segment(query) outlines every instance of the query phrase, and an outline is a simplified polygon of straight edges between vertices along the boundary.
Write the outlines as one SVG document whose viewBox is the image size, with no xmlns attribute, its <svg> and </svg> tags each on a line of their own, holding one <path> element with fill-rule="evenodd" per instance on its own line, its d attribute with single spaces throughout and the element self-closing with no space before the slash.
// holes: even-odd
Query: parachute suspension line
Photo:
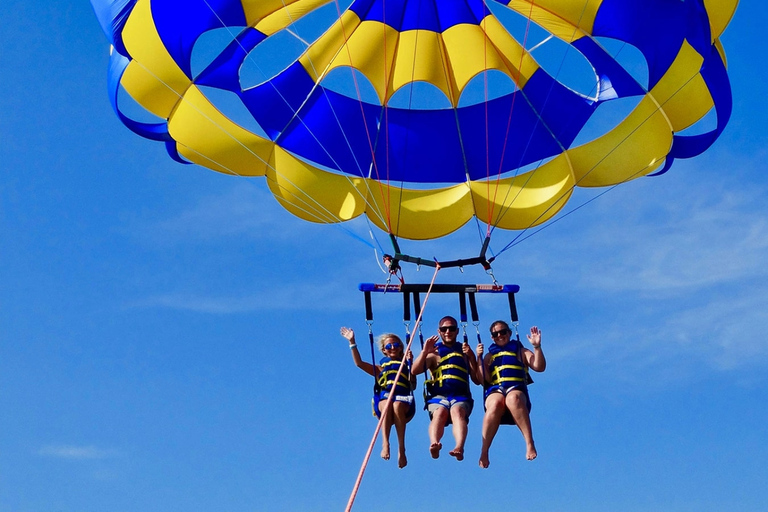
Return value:
<svg viewBox="0 0 768 512">
<path fill-rule="evenodd" d="M 392 405 L 393 398 L 395 393 L 390 391 L 384 410 L 381 414 L 367 451 L 362 464 L 347 505 L 344 512 L 349 512 L 352 508 L 366 468 L 373 450 L 375 443 L 384 421 Z M 420 325 L 423 311 L 427 304 L 437 275 L 440 269 L 439 264 L 435 269 L 431 282 L 425 296 L 423 305 L 416 320 L 416 325 Z M 404 356 L 393 382 L 394 387 L 401 377 L 406 360 Z M 404 354 L 410 350 L 413 341 L 411 338 L 404 349 Z M 370 292 L 366 292 L 366 309 L 370 304 Z M 370 317 L 372 317 L 372 308 Z"/>
<path fill-rule="evenodd" d="M 526 228 L 511 242 L 501 251 L 495 256 L 498 256 L 502 252 L 511 246 L 516 245 L 515 241 L 529 228 L 533 225 L 545 214 L 551 209 L 551 207 L 546 210 L 540 215 Z M 514 203 L 519 195 L 528 183 L 533 177 L 533 175 L 537 172 L 540 167 L 542 163 L 540 161 L 536 168 L 530 174 L 526 180 L 520 188 L 510 204 L 510 207 Z M 570 51 L 570 46 L 569 46 L 560 62 L 559 66 L 554 78 L 558 77 L 563 68 L 565 59 L 567 56 L 567 52 Z M 554 204 L 557 204 L 557 202 L 571 192 L 578 184 L 578 182 L 568 189 L 568 191 L 562 194 Z M 582 12 L 580 14 L 578 25 L 583 17 L 585 13 L 588 2 L 585 1 L 582 8 Z M 536 123 L 541 123 L 546 129 L 552 133 L 546 123 L 545 124 L 539 115 Z M 523 154 L 524 155 L 530 145 L 532 138 L 532 132 L 529 138 L 524 151 Z M 544 106 L 547 103 L 551 93 L 552 88 L 551 86 L 549 91 L 548 91 L 544 101 Z M 497 222 L 501 222 L 502 219 L 506 213 L 510 210 L 508 209 L 501 213 L 501 214 Z M 621 51 L 626 45 L 625 42 L 618 51 L 614 57 L 614 61 L 618 55 Z M 638 174 L 644 170 L 647 166 L 628 179 L 623 181 L 625 182 L 628 181 Z M 565 149 L 556 137 L 553 136 L 554 140 L 558 142 L 558 143 L 564 151 Z M 566 216 L 576 210 L 581 208 L 585 203 L 565 215 Z M 575 26 L 572 36 L 573 38 L 578 30 Z M 579 181 L 580 181 L 593 170 L 591 170 L 583 176 Z M 597 86 L 598 86 L 597 81 L 594 86 L 593 90 L 596 90 Z M 507 197 L 505 196 L 504 202 L 506 203 Z M 594 37 L 589 36 L 594 42 Z M 647 89 L 643 88 L 647 94 L 648 93 Z M 543 42 L 536 45 L 538 46 L 544 43 Z M 540 229 L 535 232 L 537 233 L 542 230 Z M 527 235 L 524 239 L 530 238 Z M 596 40 L 595 43 L 600 44 Z M 507 191 L 507 195 L 508 195 L 510 191 Z M 602 195 L 601 193 L 597 198 Z M 595 167 L 598 165 L 596 163 Z M 640 85 L 642 84 L 637 84 Z M 521 157 L 522 159 L 522 154 Z"/>
<path fill-rule="evenodd" d="M 296 117 L 304 125 L 308 132 L 323 150 L 329 158 L 338 167 L 340 167 L 333 157 L 322 144 L 317 137 L 298 115 L 299 112 L 308 100 L 309 95 L 298 109 L 293 109 L 280 91 L 270 80 L 270 84 L 276 93 L 292 110 L 292 116 L 289 120 L 286 126 L 292 122 Z M 236 36 L 226 23 L 221 18 L 216 11 L 207 0 L 202 0 L 210 11 L 227 30 L 234 40 L 237 40 Z M 284 0 L 280 0 L 283 8 L 287 14 L 292 26 L 295 22 L 293 15 Z M 250 58 L 250 52 L 246 52 L 246 48 L 242 46 L 239 42 L 238 45 L 246 54 L 246 58 L 249 58 L 250 62 L 261 72 L 261 67 L 258 63 Z M 331 110 L 343 135 L 344 133 L 343 129 L 331 104 Z M 317 74 L 315 67 L 310 58 L 309 60 L 314 72 Z M 319 82 L 314 84 L 313 91 L 319 84 Z M 345 140 L 350 148 L 349 142 L 345 136 Z M 358 163 L 358 170 L 362 171 Z M 300 36 L 298 39 L 303 42 Z"/>
<path fill-rule="evenodd" d="M 297 109 L 293 109 L 285 98 L 280 90 L 271 82 L 269 82 L 275 92 L 291 109 L 293 114 L 288 124 L 294 119 L 298 118 L 301 123 L 319 146 L 336 166 L 340 169 L 341 167 L 327 149 L 320 141 L 312 130 L 298 115 L 299 112 L 307 102 L 311 94 L 307 96 L 304 102 Z M 345 131 L 344 127 L 340 121 L 336 112 L 331 102 L 328 100 L 328 104 L 338 126 L 351 153 L 361 175 L 363 175 L 363 172 L 358 161 L 356 156 L 352 150 L 351 145 Z M 381 217 L 379 213 L 369 201 L 367 197 L 361 197 L 367 206 L 366 211 L 371 211 Z M 281 0 L 281 4 L 287 13 L 292 24 L 296 23 L 293 16 L 285 1 L 286 0 Z M 311 56 L 307 53 L 309 62 L 315 74 L 319 77 L 325 74 L 327 70 L 327 67 L 322 73 L 318 73 Z M 340 0 L 334 0 L 337 10 L 338 18 L 343 30 L 344 26 L 338 2 Z M 207 0 L 204 1 L 209 9 L 225 27 L 227 26 L 210 5 Z M 362 101 L 361 96 L 357 82 L 356 76 L 352 73 L 355 82 L 358 99 L 358 101 L 361 105 L 361 112 L 362 110 Z M 274 167 L 266 163 L 275 173 L 290 182 L 287 178 Z M 250 58 L 250 53 L 248 53 L 248 57 L 251 63 L 256 66 L 257 69 L 261 70 L 259 63 L 251 59 Z M 341 223 L 341 219 L 334 215 L 330 216 L 334 220 L 333 224 Z M 356 189 L 351 179 L 347 174 L 342 172 L 342 174 L 347 180 Z M 309 197 L 309 195 L 293 183 L 290 184 Z M 367 123 L 364 115 L 361 116 L 368 132 Z M 319 86 L 320 79 L 313 85 L 313 90 Z M 297 197 L 292 192 L 288 191 L 293 196 L 305 203 L 305 201 Z M 323 93 L 328 99 L 327 91 L 323 88 Z M 237 39 L 231 30 L 228 30 L 233 37 L 233 39 Z M 240 44 L 240 47 L 245 53 L 246 49 Z M 368 183 L 364 181 L 366 187 L 370 190 Z M 345 43 L 348 40 L 345 32 Z M 337 52 L 337 54 L 341 51 L 341 47 Z M 281 187 L 282 190 L 287 191 L 287 190 Z M 313 200 L 314 202 L 319 204 L 317 201 Z M 299 36 L 299 40 L 303 40 Z"/>
<path fill-rule="evenodd" d="M 494 211 L 498 195 L 499 186 L 503 169 L 504 159 L 511 128 L 511 122 L 518 94 L 513 93 L 504 137 L 503 139 L 502 150 L 496 175 L 496 187 L 495 187 L 492 202 L 490 199 L 490 191 L 488 192 L 489 202 L 488 225 L 488 236 L 491 235 L 494 226 L 500 222 L 501 217 L 494 219 Z M 523 94 L 522 89 L 519 85 L 522 76 L 521 71 L 525 57 L 528 38 L 530 34 L 532 15 L 535 4 L 535 0 L 531 0 L 529 9 L 526 19 L 526 26 L 521 47 L 520 57 L 517 69 L 507 67 L 510 74 L 514 77 L 513 80 L 518 93 Z M 511 187 L 509 187 L 502 203 L 506 203 Z M 517 176 L 519 166 L 515 166 L 515 176 Z M 490 175 L 488 178 L 488 186 L 490 189 Z M 529 142 L 532 135 L 532 131 L 529 137 Z"/>
<path fill-rule="evenodd" d="M 489 245 L 490 237 L 481 238 L 483 242 L 479 257 L 455 260 L 446 262 L 439 262 L 434 259 L 425 259 L 402 254 L 395 234 L 390 232 L 390 238 L 394 251 L 394 256 L 385 255 L 390 275 L 397 275 L 402 284 L 404 281 L 401 275 L 396 274 L 401 270 L 398 262 L 403 261 L 433 267 L 439 266 L 443 268 L 456 267 L 463 267 L 464 265 L 481 264 L 487 270 L 491 268 L 485 255 Z M 448 69 L 448 64 L 444 57 L 443 52 L 440 52 L 441 65 L 451 96 L 451 102 L 458 95 Z M 455 105 L 453 108 L 465 171 L 469 182 L 468 166 L 464 144 L 462 139 L 457 108 Z M 411 84 L 415 76 L 415 54 L 416 50 L 414 47 L 414 61 L 411 78 Z M 411 88 L 408 105 L 412 106 L 413 96 L 413 85 Z M 416 36 L 416 43 L 418 43 L 418 32 Z M 479 220 L 475 219 L 479 228 Z M 400 218 L 398 213 L 398 227 Z M 401 195 L 402 193 L 402 182 L 401 184 Z"/>
<path fill-rule="evenodd" d="M 366 203 L 366 214 L 369 210 L 375 213 L 383 225 L 390 226 L 388 207 L 385 200 L 383 187 L 380 181 L 380 175 L 376 158 L 376 148 L 378 144 L 378 139 L 381 128 L 381 121 L 380 119 L 376 131 L 375 143 L 372 139 L 371 131 L 366 118 L 359 83 L 356 75 L 354 71 L 354 64 L 349 46 L 349 36 L 346 29 L 338 0 L 334 0 L 337 12 L 338 19 L 341 27 L 344 40 L 343 46 L 347 49 L 347 57 L 350 63 L 352 77 L 356 92 L 363 122 L 371 156 L 371 164 L 368 170 L 367 177 L 370 178 L 372 174 L 371 171 L 374 171 L 378 185 L 379 193 L 382 201 L 381 203 L 385 211 L 381 212 L 374 201 L 372 204 L 367 197 L 363 199 Z M 374 194 L 367 179 L 364 180 L 366 189 L 369 193 Z M 386 99 L 386 93 L 381 106 L 385 109 Z M 340 127 L 343 133 L 343 127 Z"/>
<path fill-rule="evenodd" d="M 319 222 L 337 224 L 343 230 L 355 238 L 362 241 L 367 245 L 370 245 L 357 235 L 352 232 L 347 228 L 341 226 L 342 219 L 331 212 L 299 187 L 294 184 L 275 167 L 255 153 L 225 129 L 213 120 L 193 106 L 198 113 L 207 119 L 245 149 L 255 156 L 278 175 L 279 175 L 319 206 L 320 206 L 320 211 L 324 211 L 329 217 L 324 217 L 317 213 L 308 211 L 297 205 L 295 205 L 297 209 L 307 214 L 316 218 Z M 336 166 L 340 167 L 333 157 L 320 142 L 309 126 L 306 125 L 302 118 L 298 118 L 307 131 L 314 139 Z M 229 28 L 219 16 L 217 12 L 210 5 L 207 0 L 203 0 L 209 9 L 217 18 L 221 22 L 222 26 L 227 27 L 228 31 L 235 41 L 237 36 Z M 344 137 L 351 152 L 351 147 L 341 124 L 332 105 L 328 102 L 335 119 Z M 311 207 L 304 198 L 298 196 L 289 190 L 276 183 L 284 192 L 287 192 L 298 201 L 310 207 Z M 231 174 L 240 176 L 239 174 L 230 170 L 224 165 L 196 152 L 200 156 L 228 170 Z M 289 104 L 285 99 L 280 90 L 275 87 L 275 85 L 269 82 L 273 89 L 288 106 Z M 165 83 L 147 69 L 140 63 L 139 63 L 146 71 L 157 79 L 172 91 L 174 91 L 169 85 Z M 289 16 L 293 24 L 293 17 L 284 0 L 280 0 L 282 4 Z M 302 104 L 298 110 L 293 110 L 293 115 L 292 119 L 296 118 Z M 261 69 L 257 61 L 251 60 L 257 69 Z M 310 56 L 310 64 L 317 75 L 317 72 Z M 351 184 L 352 182 L 347 173 L 342 173 Z M 246 48 L 239 44 L 240 47 L 249 57 L 250 53 L 246 52 Z M 367 197 L 363 197 L 364 202 L 370 207 Z M 335 0 L 337 4 L 337 13 L 338 11 L 338 0 Z M 180 98 L 183 102 L 184 98 L 179 94 Z M 324 89 L 323 93 L 327 96 L 327 93 Z M 357 164 L 359 170 L 359 164 L 355 158 Z"/>
<path fill-rule="evenodd" d="M 465 144 L 462 136 L 461 125 L 458 113 L 458 100 L 454 104 L 454 99 L 459 96 L 458 92 L 455 88 L 454 80 L 451 79 L 448 63 L 442 51 L 439 52 L 440 62 L 447 86 L 450 94 L 457 134 L 468 188 L 471 182 Z M 484 236 L 482 228 L 480 226 L 480 219 L 474 214 L 474 219 L 478 232 L 479 238 L 481 241 L 489 237 Z M 470 193 L 470 198 L 473 204 L 473 211 L 477 212 L 474 195 Z M 485 252 L 481 250 L 481 258 L 485 261 Z M 486 248 L 488 245 L 483 242 Z M 399 248 L 395 251 L 399 253 Z"/>
<path fill-rule="evenodd" d="M 370 149 L 372 166 L 376 166 L 375 150 L 371 144 L 370 130 L 368 126 L 357 76 L 354 71 L 354 65 L 348 43 L 349 39 L 338 0 L 334 0 L 338 20 L 341 27 L 345 43 L 336 51 L 336 57 L 342 50 L 342 46 L 347 48 L 347 57 L 350 63 L 350 70 L 355 88 L 357 100 L 360 107 L 362 119 Z M 322 88 L 325 97 L 338 127 L 362 177 L 364 173 L 350 143 L 346 131 L 330 101 L 326 89 Z M 378 209 L 369 199 L 367 195 L 358 194 L 366 205 L 366 213 L 370 212 L 376 215 L 382 223 L 386 223 L 385 218 Z M 320 74 L 316 68 L 309 54 L 307 53 L 309 61 L 314 73 L 319 77 L 312 90 L 320 86 L 321 77 L 326 75 L 333 59 L 330 60 L 328 65 Z M 303 121 L 299 118 L 318 143 L 323 150 L 336 165 L 339 169 L 341 168 Z M 299 112 L 309 100 L 310 93 L 299 108 L 294 111 L 293 119 L 297 117 Z M 357 191 L 355 184 L 347 173 L 341 173 L 353 187 Z M 362 180 L 368 193 L 372 192 L 368 180 Z M 284 6 L 286 0 L 281 0 Z"/>
<path fill-rule="evenodd" d="M 681 90 L 687 86 L 699 73 L 699 71 L 687 80 L 672 94 L 664 102 L 660 104 L 651 96 L 650 97 L 656 104 L 656 108 L 608 152 L 599 160 L 577 181 L 565 192 L 560 195 L 556 201 L 536 218 L 496 255 L 496 257 L 504 252 L 511 247 L 517 244 L 518 239 L 529 229 L 556 204 L 569 193 L 584 179 L 592 172 L 607 158 L 615 151 L 650 119 L 657 112 Z M 609 188 L 603 192 L 574 208 L 561 218 L 571 214 L 582 207 L 616 188 L 618 186 L 628 182 L 642 174 L 653 163 L 649 163 L 625 179 Z M 548 226 L 544 226 L 525 238 L 526 239 Z"/>
<path fill-rule="evenodd" d="M 305 196 L 311 199 L 311 203 L 291 191 L 280 186 L 285 191 L 305 206 L 294 205 L 297 209 L 313 217 L 319 222 L 332 224 L 354 238 L 369 246 L 368 242 L 341 224 L 341 219 L 312 197 L 305 193 Z M 280 173 L 278 169 L 251 149 L 220 124 L 194 105 L 190 104 L 191 108 L 217 128 L 245 150 L 296 188 L 301 191 L 301 189 Z M 242 178 L 246 177 L 222 163 L 187 146 L 183 146 L 191 152 L 223 169 L 225 173 Z M 181 102 L 187 101 L 185 97 L 178 93 L 168 84 L 138 60 L 132 60 L 146 72 L 178 97 Z"/>
<path fill-rule="evenodd" d="M 328 101 L 328 105 L 332 114 L 348 148 L 357 168 L 361 175 L 363 171 L 359 161 L 358 161 L 342 124 L 338 117 L 337 113 L 328 97 L 326 89 L 321 87 L 323 94 Z M 318 71 L 310 54 L 306 53 L 309 63 L 318 79 L 313 85 L 312 90 L 313 91 L 320 86 L 321 77 L 325 75 L 327 68 L 323 71 L 322 75 Z M 311 95 L 311 91 L 299 107 L 293 111 L 293 116 L 287 121 L 286 128 L 294 119 L 298 118 L 298 114 L 308 102 Z M 341 168 L 335 160 L 308 127 L 306 127 L 318 144 L 334 163 L 337 167 Z M 294 25 L 296 21 L 287 5 L 285 0 L 281 0 L 283 7 L 286 12 L 291 23 L 289 25 Z M 270 82 L 273 88 L 281 97 L 285 102 L 285 99 L 275 86 Z M 296 35 L 297 39 L 306 44 L 302 38 Z M 337 14 L 339 11 L 338 4 L 338 0 L 335 0 L 337 7 Z M 358 100 L 360 102 L 360 94 L 357 90 Z M 306 126 L 303 119 L 299 118 L 300 121 Z M 351 181 L 347 175 L 347 180 Z M 292 34 L 293 32 L 287 31 Z M 340 14 L 339 19 L 341 20 Z"/>
<path fill-rule="evenodd" d="M 417 30 L 416 32 L 412 58 L 412 64 L 410 85 L 409 89 L 408 108 L 409 113 L 408 115 L 409 121 L 411 109 L 413 105 L 414 85 L 415 74 L 419 42 L 420 31 Z M 399 233 L 400 224 L 402 217 L 402 205 L 404 186 L 405 182 L 401 180 L 399 190 L 397 220 L 394 233 Z M 403 158 L 407 157 L 408 153 L 410 131 L 406 129 L 406 133 L 403 150 Z M 421 16 L 421 4 L 419 4 L 417 19 L 417 26 L 420 26 Z M 389 169 L 389 146 L 387 142 L 387 169 Z M 389 79 L 386 83 L 389 84 Z"/>
<path fill-rule="evenodd" d="M 543 162 L 539 162 L 518 190 L 507 207 L 500 209 L 497 219 L 493 221 L 495 226 L 499 223 L 510 209 L 530 181 L 539 169 Z M 528 12 L 526 29 L 523 44 L 523 49 L 519 63 L 518 70 L 508 70 L 520 79 L 520 69 L 522 69 L 523 60 L 530 30 L 533 9 L 535 3 L 531 2 L 530 8 Z M 541 124 L 553 137 L 563 151 L 567 150 L 554 135 L 548 125 L 542 119 L 538 112 L 534 111 L 537 115 L 537 124 Z M 533 129 L 528 137 L 525 148 L 522 153 L 515 169 L 519 169 L 519 165 L 530 146 L 531 141 L 533 137 Z M 509 135 L 513 107 L 516 99 L 516 94 L 513 98 L 504 141 L 506 141 Z M 497 180 L 500 180 L 504 156 L 506 149 L 506 143 L 502 149 L 499 171 L 497 175 Z M 553 78 L 557 79 L 562 70 L 567 53 L 567 50 L 561 60 L 557 72 Z M 587 0 L 585 0 L 577 24 L 581 22 L 586 10 Z M 505 194 L 502 204 L 507 204 L 512 188 L 510 187 Z M 547 105 L 552 89 L 551 85 L 544 100 L 542 108 Z M 527 100 L 525 93 L 519 88 L 519 93 Z M 577 30 L 575 27 L 571 37 L 575 36 Z M 545 42 L 543 41 L 533 47 L 536 48 Z M 527 52 L 530 56 L 532 50 Z M 551 38 L 551 34 L 545 41 Z M 494 196 L 494 205 L 496 201 Z"/>
<path fill-rule="evenodd" d="M 484 55 L 484 105 L 485 127 L 485 149 L 486 193 L 486 197 L 490 198 L 490 153 L 489 140 L 490 136 L 489 132 L 488 89 L 488 51 L 487 46 L 488 42 L 487 25 L 487 20 L 488 16 L 483 16 L 482 24 Z M 487 201 L 486 210 L 487 227 L 486 230 L 486 237 L 490 236 L 491 231 L 492 215 L 493 210 L 492 201 Z"/>
<path fill-rule="evenodd" d="M 542 226 L 525 236 L 521 236 L 533 226 L 528 227 L 524 230 L 510 242 L 499 251 L 492 259 L 494 259 L 507 250 L 518 245 L 547 228 L 562 220 L 572 214 L 611 191 L 617 187 L 626 183 L 631 180 L 636 176 L 642 173 L 649 166 L 646 166 L 626 180 L 619 183 L 615 184 L 570 210 L 564 214 Z"/>
</svg>

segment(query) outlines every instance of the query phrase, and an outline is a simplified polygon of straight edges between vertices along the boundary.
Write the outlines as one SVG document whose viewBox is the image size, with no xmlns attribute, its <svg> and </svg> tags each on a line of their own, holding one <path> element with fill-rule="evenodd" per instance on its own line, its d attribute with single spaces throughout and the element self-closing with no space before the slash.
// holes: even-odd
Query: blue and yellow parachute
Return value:
<svg viewBox="0 0 768 512">
<path fill-rule="evenodd" d="M 90 0 L 112 45 L 109 79 L 113 107 L 124 124 L 144 137 L 165 142 L 172 157 L 239 176 L 265 176 L 273 195 L 290 213 L 314 222 L 341 222 L 364 214 L 383 231 L 409 239 L 433 239 L 452 232 L 474 217 L 493 227 L 516 230 L 544 223 L 563 207 L 576 187 L 606 187 L 668 169 L 674 159 L 692 157 L 705 151 L 723 131 L 731 112 L 731 94 L 720 37 L 736 8 L 737 0 L 355 0 L 339 6 L 338 0 Z M 588 93 L 574 91 L 556 71 L 547 72 L 536 59 L 532 41 L 525 40 L 534 29 L 587 61 L 595 88 Z M 242 77 L 245 64 L 266 58 L 259 48 L 287 31 L 306 44 L 304 52 L 256 85 L 247 87 Z M 601 104 L 634 97 L 631 110 L 605 132 L 585 142 L 578 139 Z M 202 36 L 217 31 L 228 39 L 202 69 L 193 71 L 193 55 Z M 309 42 L 301 38 L 302 21 L 323 10 L 337 13 L 327 29 Z M 248 123 L 228 117 L 213 103 L 211 91 L 226 91 L 249 117 Z M 470 88 L 491 74 L 511 84 L 505 92 L 468 99 Z M 609 41 L 640 54 L 645 70 L 641 77 L 622 65 Z M 156 122 L 137 121 L 117 101 L 125 93 L 157 118 Z M 331 86 L 329 77 L 339 70 L 354 70 L 352 94 Z M 431 90 L 440 100 L 438 108 L 406 100 L 417 86 Z M 679 134 L 704 118 L 715 119 L 703 133 Z M 524 20 L 524 37 L 512 37 L 514 20 Z"/>
</svg>

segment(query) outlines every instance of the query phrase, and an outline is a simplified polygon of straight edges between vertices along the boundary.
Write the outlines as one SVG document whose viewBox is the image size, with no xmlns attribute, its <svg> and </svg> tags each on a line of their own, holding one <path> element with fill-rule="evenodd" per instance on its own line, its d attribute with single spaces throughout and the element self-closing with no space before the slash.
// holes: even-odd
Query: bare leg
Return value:
<svg viewBox="0 0 768 512">
<path fill-rule="evenodd" d="M 489 449 L 496 434 L 502 417 L 505 411 L 504 395 L 500 393 L 492 393 L 487 398 L 485 403 L 486 411 L 483 421 L 482 432 L 482 444 L 479 465 L 482 468 L 488 468 L 490 463 L 489 458 Z"/>
<path fill-rule="evenodd" d="M 432 420 L 429 427 L 430 445 L 430 454 L 433 459 L 439 458 L 439 454 L 442 447 L 441 440 L 444 433 L 444 429 L 449 415 L 449 410 L 441 406 L 435 410 L 432 416 Z"/>
<path fill-rule="evenodd" d="M 406 466 L 407 462 L 405 446 L 405 433 L 407 420 L 406 418 L 410 405 L 403 402 L 395 402 L 393 406 L 394 410 L 394 423 L 398 440 L 398 467 L 402 468 Z"/>
<path fill-rule="evenodd" d="M 393 422 L 391 411 L 386 411 L 386 401 L 382 399 L 379 403 L 379 409 L 380 413 L 384 419 L 382 426 L 382 443 L 381 458 L 385 460 L 390 460 L 390 432 Z"/>
<path fill-rule="evenodd" d="M 453 428 L 453 433 L 456 443 L 455 448 L 448 453 L 455 458 L 459 461 L 462 461 L 464 457 L 464 447 L 467 435 L 467 424 L 466 409 L 458 404 L 450 408 L 450 412 Z"/>
<path fill-rule="evenodd" d="M 526 456 L 527 460 L 534 460 L 537 456 L 537 451 L 534 444 L 529 414 L 527 407 L 527 400 L 525 395 L 522 391 L 516 390 L 511 390 L 506 397 L 506 406 L 511 413 L 526 442 Z"/>
</svg>

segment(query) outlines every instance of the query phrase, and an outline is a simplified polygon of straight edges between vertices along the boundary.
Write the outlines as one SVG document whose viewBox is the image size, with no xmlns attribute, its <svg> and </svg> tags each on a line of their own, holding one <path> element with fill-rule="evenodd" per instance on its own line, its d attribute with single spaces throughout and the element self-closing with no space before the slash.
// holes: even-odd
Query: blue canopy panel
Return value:
<svg viewBox="0 0 768 512">
<path fill-rule="evenodd" d="M 612 56 L 593 39 L 588 37 L 584 37 L 574 41 L 573 45 L 590 63 L 594 69 L 600 84 L 598 95 L 598 101 L 634 96 L 641 96 L 645 94 L 645 90 Z"/>
<path fill-rule="evenodd" d="M 245 106 L 272 140 L 276 140 L 294 117 L 307 99 L 315 86 L 314 81 L 298 60 L 276 77 L 260 85 L 244 91 L 238 88 L 235 92 L 239 95 Z M 359 104 L 355 99 L 355 105 Z"/>
<path fill-rule="evenodd" d="M 223 27 L 236 26 L 245 27 L 246 19 L 241 3 L 230 0 L 166 0 L 162 2 L 151 2 L 151 9 L 156 29 L 168 52 L 183 72 L 191 79 L 191 55 L 193 47 L 199 36 L 210 30 Z"/>
<path fill-rule="evenodd" d="M 723 131 L 729 120 L 732 112 L 732 93 L 725 65 L 719 51 L 712 45 L 709 53 L 706 57 L 701 69 L 701 74 L 713 99 L 715 109 L 717 117 L 717 124 L 715 129 L 705 133 L 691 136 L 681 135 L 674 135 L 672 148 L 666 159 L 664 167 L 652 175 L 659 175 L 665 173 L 671 166 L 675 158 L 690 158 L 701 154 L 711 146 Z"/>
<path fill-rule="evenodd" d="M 111 54 L 109 64 L 107 82 L 110 103 L 114 111 L 122 123 L 133 132 L 147 139 L 159 141 L 163 141 L 170 157 L 177 162 L 184 164 L 190 163 L 181 157 L 178 152 L 175 141 L 173 140 L 168 131 L 167 122 L 151 123 L 140 122 L 133 119 L 126 115 L 119 106 L 118 97 L 121 79 L 125 70 L 131 61 L 130 59 L 116 51 Z"/>
<path fill-rule="evenodd" d="M 688 8 L 688 18 L 686 36 L 688 43 L 701 55 L 706 57 L 712 45 L 712 38 L 708 14 L 702 0 L 686 0 L 686 5 Z"/>
<path fill-rule="evenodd" d="M 385 117 L 380 106 L 370 104 L 318 87 L 313 90 L 309 98 L 276 141 L 284 148 L 318 164 L 355 176 L 366 176 L 371 160 L 371 148 L 375 149 L 376 163 L 372 172 L 379 179 L 417 183 L 459 183 L 465 181 L 468 173 L 472 180 L 496 175 L 560 153 L 571 144 L 596 107 L 593 103 L 574 93 L 541 71 L 534 74 L 523 91 L 491 100 L 487 107 L 479 104 L 457 109 L 417 110 L 389 108 Z M 249 107 L 259 120 L 280 102 L 256 95 L 276 90 L 265 85 L 255 89 Z M 291 113 L 290 108 L 283 102 L 286 117 Z M 488 148 L 486 152 L 486 125 L 488 129 Z"/>
<path fill-rule="evenodd" d="M 276 141 L 281 147 L 311 161 L 353 176 L 367 176 L 372 158 L 372 150 L 382 109 L 379 105 L 371 105 L 326 89 L 318 85 L 312 92 L 304 105 L 293 118 Z"/>
<path fill-rule="evenodd" d="M 405 0 L 357 0 L 348 9 L 355 12 L 361 20 L 377 21 L 386 24 L 400 32 L 420 29 L 441 32 L 455 25 L 465 23 L 478 25 L 484 17 L 490 13 L 482 0 L 467 0 L 463 2 L 425 1 L 416 2 Z"/>
<path fill-rule="evenodd" d="M 239 94 L 242 90 L 239 73 L 242 66 L 249 53 L 259 44 L 267 39 L 267 35 L 253 28 L 246 28 L 217 56 L 195 80 L 197 84 L 219 88 Z"/>
<path fill-rule="evenodd" d="M 678 0 L 604 0 L 597 13 L 592 32 L 592 36 L 613 38 L 635 46 L 644 56 L 648 64 L 649 74 L 648 90 L 653 88 L 664 75 L 676 57 L 686 35 L 688 20 L 685 2 Z"/>
<path fill-rule="evenodd" d="M 122 40 L 122 33 L 123 27 L 137 1 L 138 0 L 91 0 L 91 4 L 102 28 L 109 41 L 117 51 L 124 56 L 129 56 Z"/>
<path fill-rule="evenodd" d="M 458 183 L 466 181 L 466 175 L 455 111 L 451 109 L 431 110 L 415 110 L 388 108 L 386 116 L 382 119 L 383 125 L 376 142 L 376 154 L 377 168 L 382 176 L 371 176 L 381 180 L 402 181 L 416 183 Z"/>
<path fill-rule="evenodd" d="M 110 57 L 108 70 L 107 83 L 109 94 L 109 100 L 114 111 L 123 124 L 132 131 L 137 134 L 150 140 L 163 141 L 173 141 L 168 131 L 167 122 L 165 121 L 158 123 L 147 123 L 136 121 L 123 113 L 118 103 L 118 97 L 122 75 L 131 61 L 126 57 L 117 52 L 113 52 Z"/>
<path fill-rule="evenodd" d="M 485 127 L 486 110 L 483 103 L 459 109 L 462 138 L 467 155 L 470 179 L 492 177 L 558 154 L 568 148 L 596 108 L 596 104 L 577 94 L 556 81 L 540 68 L 532 76 L 521 91 L 489 101 L 488 106 L 489 147 L 486 154 Z"/>
</svg>

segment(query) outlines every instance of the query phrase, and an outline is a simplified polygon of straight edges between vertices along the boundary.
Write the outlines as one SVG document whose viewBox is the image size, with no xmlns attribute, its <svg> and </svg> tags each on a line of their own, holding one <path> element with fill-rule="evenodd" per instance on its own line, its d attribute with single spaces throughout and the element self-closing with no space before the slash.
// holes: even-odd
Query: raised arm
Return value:
<svg viewBox="0 0 768 512">
<path fill-rule="evenodd" d="M 425 341 L 423 349 L 414 361 L 411 370 L 414 375 L 424 373 L 429 367 L 428 359 L 431 354 L 435 354 L 437 351 L 435 344 L 439 337 L 435 335 L 428 338 Z"/>
<path fill-rule="evenodd" d="M 528 341 L 530 342 L 533 348 L 533 351 L 525 349 L 524 353 L 526 358 L 526 362 L 529 368 L 538 372 L 543 372 L 546 368 L 546 360 L 541 347 L 541 332 L 538 327 L 533 326 L 527 336 Z"/>
<path fill-rule="evenodd" d="M 342 336 L 348 340 L 354 362 L 356 366 L 370 375 L 375 376 L 374 372 L 376 367 L 374 365 L 364 361 L 362 359 L 356 344 L 354 331 L 352 329 L 345 327 L 341 327 L 340 332 Z"/>
</svg>

